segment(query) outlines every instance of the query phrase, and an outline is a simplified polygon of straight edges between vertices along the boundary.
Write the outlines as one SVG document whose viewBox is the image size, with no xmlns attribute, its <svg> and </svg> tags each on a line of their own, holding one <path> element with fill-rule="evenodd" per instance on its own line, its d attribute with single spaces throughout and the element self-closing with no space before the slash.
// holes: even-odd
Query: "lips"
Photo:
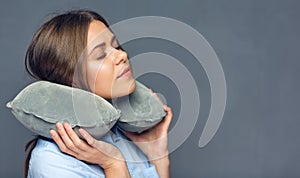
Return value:
<svg viewBox="0 0 300 178">
<path fill-rule="evenodd" d="M 122 77 L 123 75 L 129 71 L 130 71 L 130 66 L 128 66 L 124 67 L 124 68 L 121 72 L 117 77 L 118 78 Z"/>
</svg>

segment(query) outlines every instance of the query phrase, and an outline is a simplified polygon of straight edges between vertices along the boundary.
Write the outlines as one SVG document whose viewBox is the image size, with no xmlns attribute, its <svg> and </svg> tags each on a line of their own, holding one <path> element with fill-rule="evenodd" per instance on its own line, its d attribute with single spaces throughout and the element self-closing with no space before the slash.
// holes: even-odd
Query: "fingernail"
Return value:
<svg viewBox="0 0 300 178">
<path fill-rule="evenodd" d="M 70 128 L 70 127 L 69 123 L 65 122 L 67 123 L 64 123 L 64 127 L 66 128 Z"/>
<path fill-rule="evenodd" d="M 78 130 L 80 134 L 84 137 L 86 136 L 86 131 L 84 129 L 80 128 Z"/>
<path fill-rule="evenodd" d="M 58 122 L 57 121 L 56 126 L 59 130 L 60 129 L 62 128 L 62 124 Z"/>
<path fill-rule="evenodd" d="M 83 132 L 85 131 L 81 128 L 79 128 L 78 130 L 79 132 Z"/>
<path fill-rule="evenodd" d="M 50 129 L 49 132 L 50 136 L 54 137 L 53 136 L 55 135 L 55 131 L 52 129 Z"/>
</svg>

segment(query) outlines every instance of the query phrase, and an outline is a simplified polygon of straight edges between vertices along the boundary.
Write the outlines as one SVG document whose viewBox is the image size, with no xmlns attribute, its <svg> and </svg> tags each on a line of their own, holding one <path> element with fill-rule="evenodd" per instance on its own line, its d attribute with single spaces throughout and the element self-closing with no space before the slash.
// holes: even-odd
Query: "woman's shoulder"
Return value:
<svg viewBox="0 0 300 178">
<path fill-rule="evenodd" d="M 69 155 L 62 153 L 59 149 L 57 145 L 53 141 L 49 140 L 42 139 L 38 139 L 37 143 L 35 147 L 32 152 L 31 157 L 31 163 L 32 161 L 32 160 L 37 161 L 47 161 L 47 163 L 50 163 L 52 161 L 59 162 L 61 161 L 65 163 L 71 164 L 71 163 L 75 164 L 74 161 L 78 160 Z"/>
<path fill-rule="evenodd" d="M 54 142 L 49 140 L 39 139 L 36 145 L 31 154 L 29 165 L 28 177 L 50 177 L 48 176 L 54 177 L 55 175 L 59 177 L 86 177 L 88 174 L 88 177 L 100 177 L 105 175 L 102 170 L 99 166 L 95 165 L 88 164 L 77 159 L 69 155 L 62 153 Z"/>
</svg>

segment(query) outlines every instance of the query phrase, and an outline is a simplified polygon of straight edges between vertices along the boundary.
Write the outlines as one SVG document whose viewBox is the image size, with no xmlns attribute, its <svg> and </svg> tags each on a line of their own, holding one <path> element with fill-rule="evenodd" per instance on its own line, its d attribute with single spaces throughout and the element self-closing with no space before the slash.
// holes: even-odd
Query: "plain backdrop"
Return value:
<svg viewBox="0 0 300 178">
<path fill-rule="evenodd" d="M 206 0 L 186 0 L 182 1 L 166 0 L 153 0 L 149 1 L 137 0 L 113 0 L 109 1 L 99 0 L 28 0 L 24 1 L 8 0 L 2 0 L 0 8 L 0 53 L 1 71 L 0 136 L 1 145 L 0 158 L 0 177 L 7 178 L 22 177 L 25 158 L 24 146 L 34 135 L 19 123 L 5 106 L 8 101 L 14 98 L 20 90 L 33 81 L 25 72 L 24 63 L 25 52 L 35 31 L 52 13 L 61 12 L 72 9 L 85 8 L 94 10 L 101 14 L 112 24 L 129 18 L 141 16 L 160 16 L 173 18 L 181 21 L 191 26 L 202 34 L 208 41 L 214 49 L 220 60 L 225 74 L 227 85 L 227 103 L 223 121 L 217 133 L 211 142 L 204 148 L 198 148 L 198 141 L 209 112 L 210 104 L 210 88 L 207 77 L 203 69 L 190 53 L 178 45 L 165 40 L 153 39 L 146 39 L 134 40 L 124 45 L 131 57 L 146 52 L 159 52 L 171 55 L 183 63 L 189 70 L 197 83 L 201 100 L 200 115 L 192 133 L 179 148 L 170 154 L 171 162 L 171 175 L 175 178 L 187 177 L 224 178 L 293 178 L 300 177 L 300 116 L 299 112 L 300 100 L 300 85 L 299 81 L 300 69 L 300 50 L 299 46 L 300 36 L 300 0 L 228 0 L 224 1 Z M 155 90 L 163 94 L 169 104 L 173 109 L 175 123 L 180 111 L 180 102 L 178 90 L 173 82 L 165 76 L 151 73 L 138 78 L 148 84 Z"/>
</svg>

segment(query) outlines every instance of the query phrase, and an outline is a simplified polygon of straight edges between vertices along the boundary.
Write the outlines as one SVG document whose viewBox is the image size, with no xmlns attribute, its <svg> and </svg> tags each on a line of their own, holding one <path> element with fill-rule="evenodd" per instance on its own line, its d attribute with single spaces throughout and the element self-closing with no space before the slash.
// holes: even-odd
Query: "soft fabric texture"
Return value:
<svg viewBox="0 0 300 178">
<path fill-rule="evenodd" d="M 123 130 L 137 132 L 141 132 L 152 127 L 159 122 L 165 115 L 161 102 L 147 87 L 136 81 L 136 88 L 132 94 L 119 98 L 113 100 L 113 105 L 97 95 L 83 90 L 45 81 L 38 81 L 31 84 L 25 88 L 10 102 L 7 105 L 15 116 L 25 127 L 34 132 L 45 137 L 51 138 L 49 134 L 49 129 L 56 129 L 55 123 L 60 122 L 69 122 L 76 132 L 79 127 L 85 128 L 94 138 L 100 138 L 105 134 L 117 123 Z"/>
<path fill-rule="evenodd" d="M 117 123 L 120 127 L 127 131 L 136 132 L 141 132 L 148 129 L 159 122 L 161 117 L 165 116 L 165 113 L 162 108 L 162 102 L 158 98 L 155 93 L 151 91 L 145 86 L 140 83 L 136 82 L 136 88 L 134 92 L 130 95 L 119 98 L 115 101 L 113 99 L 113 105 L 117 108 L 121 110 L 121 116 Z"/>
</svg>

